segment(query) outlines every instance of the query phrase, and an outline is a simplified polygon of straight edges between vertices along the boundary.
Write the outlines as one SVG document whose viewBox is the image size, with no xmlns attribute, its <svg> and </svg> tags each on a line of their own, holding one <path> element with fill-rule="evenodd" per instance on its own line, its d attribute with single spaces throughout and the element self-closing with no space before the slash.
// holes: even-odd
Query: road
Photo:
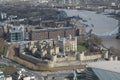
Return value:
<svg viewBox="0 0 120 80">
<path fill-rule="evenodd" d="M 44 78 L 39 71 L 34 71 L 27 68 L 15 62 L 5 58 L 0 58 L 0 63 L 8 65 L 14 65 L 18 68 L 23 68 L 30 74 L 35 76 L 36 80 L 44 80 Z M 44 72 L 42 73 L 47 74 L 47 77 L 51 78 L 56 77 L 57 78 L 62 77 L 62 78 L 66 77 L 70 77 L 73 78 L 74 74 L 73 76 L 74 70 L 64 70 L 64 71 L 50 72 Z M 78 76 L 80 80 L 85 80 L 85 78 L 84 74 L 77 74 L 77 76 Z M 83 76 L 82 77 L 82 75 L 83 75 Z"/>
<path fill-rule="evenodd" d="M 49 80 L 53 80 L 54 77 L 56 80 L 58 79 L 58 80 L 62 79 L 63 80 L 64 78 L 68 78 L 68 79 L 72 80 L 74 76 L 74 71 L 76 70 L 66 70 L 62 71 L 52 72 L 47 73 L 47 75 L 46 80 L 49 79 Z M 84 73 L 76 73 L 76 75 L 78 79 L 79 80 L 85 80 L 86 78 L 86 74 Z"/>
<path fill-rule="evenodd" d="M 35 76 L 36 80 L 44 80 L 44 79 L 40 74 L 40 72 L 31 70 L 17 63 L 5 58 L 0 58 L 0 63 L 3 64 L 10 65 L 14 65 L 18 68 L 23 68 L 29 73 Z"/>
</svg>

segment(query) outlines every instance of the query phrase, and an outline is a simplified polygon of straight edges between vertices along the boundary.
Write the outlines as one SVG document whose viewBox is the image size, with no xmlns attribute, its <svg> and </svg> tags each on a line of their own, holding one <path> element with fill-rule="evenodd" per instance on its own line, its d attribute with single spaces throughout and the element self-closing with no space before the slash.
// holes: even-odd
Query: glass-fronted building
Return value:
<svg viewBox="0 0 120 80">
<path fill-rule="evenodd" d="M 19 32 L 13 32 L 9 33 L 10 42 L 23 41 L 23 32 L 17 31 Z"/>
<path fill-rule="evenodd" d="M 24 39 L 24 27 L 22 26 L 11 26 L 9 29 L 8 36 L 8 40 L 11 42 L 17 42 L 25 40 Z"/>
<path fill-rule="evenodd" d="M 100 62 L 97 62 L 88 64 L 87 67 L 86 76 L 86 80 L 120 80 L 120 61 L 104 61 Z"/>
</svg>

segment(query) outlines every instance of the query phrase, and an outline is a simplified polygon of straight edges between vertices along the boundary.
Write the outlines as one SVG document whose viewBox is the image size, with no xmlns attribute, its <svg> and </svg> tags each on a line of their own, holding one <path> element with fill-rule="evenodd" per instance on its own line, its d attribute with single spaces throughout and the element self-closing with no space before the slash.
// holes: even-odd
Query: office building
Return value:
<svg viewBox="0 0 120 80">
<path fill-rule="evenodd" d="M 76 29 L 71 27 L 63 27 L 61 28 L 52 28 L 44 29 L 40 29 L 32 30 L 30 33 L 30 37 L 29 35 L 31 41 L 32 40 L 38 40 L 51 39 L 57 39 L 58 36 L 63 37 L 68 37 L 69 35 L 74 36 L 76 35 Z"/>
<path fill-rule="evenodd" d="M 120 80 L 120 61 L 100 61 L 102 62 L 97 62 L 91 63 L 87 65 L 87 70 L 86 75 L 87 73 L 86 77 L 87 75 L 86 79 L 87 78 L 86 80 Z"/>
<path fill-rule="evenodd" d="M 24 39 L 24 27 L 22 26 L 12 26 L 9 28 L 8 35 L 8 39 L 10 42 L 14 42 L 23 41 Z"/>
</svg>

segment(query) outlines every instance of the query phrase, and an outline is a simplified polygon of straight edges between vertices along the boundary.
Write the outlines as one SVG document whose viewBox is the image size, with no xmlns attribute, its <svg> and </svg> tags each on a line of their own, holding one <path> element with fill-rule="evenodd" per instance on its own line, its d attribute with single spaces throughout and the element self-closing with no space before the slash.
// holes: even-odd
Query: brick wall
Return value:
<svg viewBox="0 0 120 80">
<path fill-rule="evenodd" d="M 64 28 L 58 29 L 60 28 L 56 29 L 57 28 L 53 29 L 48 29 L 44 30 L 40 31 L 42 30 L 35 31 L 31 31 L 30 34 L 30 40 L 37 40 L 50 39 L 56 39 L 58 36 L 63 37 L 68 37 L 69 35 L 74 36 L 76 36 L 76 32 L 75 28 L 68 28 L 62 29 Z"/>
</svg>

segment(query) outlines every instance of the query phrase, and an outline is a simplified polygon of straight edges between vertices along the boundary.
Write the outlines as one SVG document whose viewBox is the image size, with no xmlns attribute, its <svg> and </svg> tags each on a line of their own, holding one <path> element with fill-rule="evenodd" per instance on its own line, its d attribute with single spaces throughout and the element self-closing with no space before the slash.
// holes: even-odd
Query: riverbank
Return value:
<svg viewBox="0 0 120 80">
<path fill-rule="evenodd" d="M 103 43 L 105 47 L 109 48 L 111 47 L 115 47 L 116 49 L 120 49 L 120 41 L 119 39 L 115 39 L 116 35 L 115 35 L 118 31 L 117 26 L 118 28 L 118 17 L 117 19 L 114 17 L 109 15 L 99 14 L 95 14 L 97 13 L 93 11 L 81 10 L 73 10 L 63 9 L 67 14 L 67 15 L 71 17 L 72 16 L 78 16 L 84 19 L 85 20 L 87 21 L 85 22 L 80 21 L 81 23 L 89 25 L 89 27 L 86 27 L 86 29 L 87 33 L 90 29 L 94 29 L 93 30 L 92 34 L 93 33 L 100 37 L 101 38 L 102 38 Z M 92 24 L 95 26 L 90 25 Z"/>
<path fill-rule="evenodd" d="M 117 49 L 120 49 L 120 39 L 108 38 L 102 38 L 102 42 L 104 45 L 105 46 L 108 48 L 113 47 Z"/>
<path fill-rule="evenodd" d="M 90 31 L 88 30 L 92 29 L 94 34 L 99 35 L 103 35 L 101 36 L 105 35 L 109 35 L 118 25 L 118 20 L 115 19 L 107 15 L 101 14 L 95 14 L 97 13 L 93 11 L 79 10 L 72 10 L 68 9 L 70 10 L 67 9 L 63 9 L 67 14 L 69 17 L 74 16 L 78 16 L 82 18 L 83 20 L 87 20 L 85 22 L 81 20 L 79 21 L 83 24 L 85 24 L 89 26 L 90 27 L 86 27 L 86 31 Z"/>
</svg>

